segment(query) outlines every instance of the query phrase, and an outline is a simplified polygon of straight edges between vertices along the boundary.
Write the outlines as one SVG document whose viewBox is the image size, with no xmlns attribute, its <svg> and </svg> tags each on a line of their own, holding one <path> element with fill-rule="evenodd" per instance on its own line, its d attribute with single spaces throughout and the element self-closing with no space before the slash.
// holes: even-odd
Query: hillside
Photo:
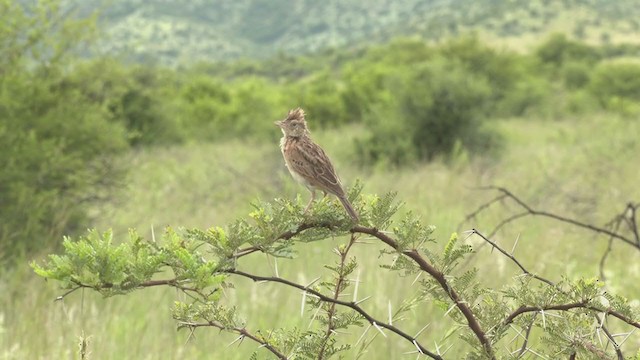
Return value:
<svg viewBox="0 0 640 360">
<path fill-rule="evenodd" d="M 469 0 L 422 0 L 328 1 L 252 0 L 239 2 L 230 0 L 215 1 L 209 0 L 87 0 L 80 5 L 74 4 L 82 15 L 98 10 L 103 38 L 99 45 L 102 52 L 114 53 L 139 62 L 155 62 L 174 65 L 206 60 L 220 60 L 247 57 L 268 57 L 278 53 L 296 54 L 314 52 L 321 49 L 384 41 L 397 36 L 420 36 L 434 41 L 466 32 L 473 31 L 495 43 L 509 46 L 520 50 L 554 32 L 563 32 L 576 38 L 593 43 L 614 42 L 640 42 L 640 0 L 622 0 L 613 2 L 604 0 L 525 1 Z"/>
</svg>

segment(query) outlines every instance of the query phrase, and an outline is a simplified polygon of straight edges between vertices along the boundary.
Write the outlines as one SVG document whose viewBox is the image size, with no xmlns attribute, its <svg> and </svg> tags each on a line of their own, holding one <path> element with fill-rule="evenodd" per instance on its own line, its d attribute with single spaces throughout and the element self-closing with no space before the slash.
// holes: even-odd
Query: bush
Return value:
<svg viewBox="0 0 640 360">
<path fill-rule="evenodd" d="M 550 65 L 557 68 L 569 61 L 577 61 L 589 64 L 595 64 L 602 57 L 598 49 L 580 42 L 570 40 L 563 34 L 554 34 L 536 50 L 536 56 L 542 63 Z"/>
<path fill-rule="evenodd" d="M 572 90 L 577 89 L 583 88 L 588 84 L 590 80 L 590 74 L 592 67 L 586 63 L 573 61 L 565 64 L 562 69 L 562 76 L 565 84 L 567 88 Z"/>
<path fill-rule="evenodd" d="M 640 65 L 633 63 L 602 63 L 595 70 L 589 88 L 592 94 L 599 99 L 601 105 L 607 109 L 616 110 L 623 112 L 631 112 L 639 110 L 637 104 L 640 99 Z"/>
<path fill-rule="evenodd" d="M 475 151 L 487 149 L 491 142 L 489 135 L 482 130 L 482 120 L 486 117 L 487 101 L 491 95 L 491 89 L 484 78 L 472 74 L 459 64 L 448 59 L 438 58 L 419 67 L 397 83 L 405 84 L 396 91 L 398 100 L 392 106 L 390 114 L 383 111 L 372 112 L 369 121 L 372 135 L 359 143 L 359 150 L 364 161 L 387 161 L 393 164 L 402 165 L 415 156 L 421 159 L 431 159 L 439 155 L 448 155 L 458 146 Z"/>
<path fill-rule="evenodd" d="M 311 115 L 315 119 L 314 124 L 318 124 L 319 127 L 334 127 L 346 123 L 349 119 L 346 114 L 345 105 L 342 100 L 342 96 L 338 81 L 332 77 L 328 72 L 322 72 L 316 76 L 310 81 L 304 81 L 295 86 L 293 97 L 297 105 L 303 107 L 307 113 Z"/>
<path fill-rule="evenodd" d="M 0 228 L 0 250 L 7 256 L 13 256 L 49 246 L 60 238 L 63 233 L 68 233 L 86 221 L 85 215 L 88 204 L 108 195 L 107 191 L 117 182 L 120 172 L 109 158 L 126 147 L 125 130 L 117 124 L 109 122 L 105 112 L 94 104 L 84 102 L 78 94 L 72 91 L 52 92 L 52 88 L 41 78 L 25 77 L 4 82 L 0 103 L 0 142 L 5 150 L 0 153 L 0 203 L 0 217 L 2 221 Z"/>
<path fill-rule="evenodd" d="M 72 20 L 74 16 L 62 13 L 57 1 L 37 2 L 28 8 L 12 2 L 0 2 L 0 22 L 12 25 L 2 28 L 0 62 L 0 141 L 3 149 L 0 154 L 0 256 L 17 259 L 23 254 L 51 246 L 65 233 L 69 233 L 86 221 L 86 212 L 89 204 L 105 197 L 118 180 L 121 172 L 113 163 L 112 157 L 127 146 L 124 127 L 111 121 L 111 115 L 100 99 L 87 96 L 87 92 L 75 85 L 67 71 L 77 65 L 72 52 L 74 45 L 81 45 L 92 26 L 89 22 Z"/>
</svg>

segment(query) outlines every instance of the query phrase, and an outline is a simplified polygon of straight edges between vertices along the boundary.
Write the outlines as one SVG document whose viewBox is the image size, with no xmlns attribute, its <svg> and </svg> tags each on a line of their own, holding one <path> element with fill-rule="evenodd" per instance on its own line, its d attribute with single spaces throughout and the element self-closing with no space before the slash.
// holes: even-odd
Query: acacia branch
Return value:
<svg viewBox="0 0 640 360">
<path fill-rule="evenodd" d="M 213 327 L 217 328 L 221 330 L 229 331 L 237 333 L 241 335 L 241 339 L 246 337 L 254 341 L 271 352 L 278 358 L 284 360 L 288 359 L 288 358 L 267 341 L 249 332 L 246 328 L 234 327 L 226 327 L 221 324 L 214 321 L 209 321 L 204 323 L 184 322 L 180 322 L 180 327 L 187 327 L 193 329 L 200 327 Z"/>
<path fill-rule="evenodd" d="M 330 297 L 310 288 L 279 277 L 266 277 L 252 274 L 242 271 L 234 269 L 227 269 L 223 270 L 220 270 L 220 272 L 232 274 L 248 278 L 256 282 L 261 281 L 280 283 L 288 286 L 302 290 L 317 297 L 322 301 L 347 307 L 352 309 L 358 313 L 370 323 L 389 330 L 394 333 L 405 339 L 415 346 L 424 354 L 434 359 L 442 360 L 441 356 L 430 351 L 418 342 L 416 338 L 413 337 L 394 326 L 380 321 L 374 318 L 355 302 L 348 302 Z"/>
<path fill-rule="evenodd" d="M 603 320 L 602 321 L 598 314 L 593 314 L 600 325 L 599 326 L 603 331 L 609 340 L 613 345 L 615 351 L 618 358 L 618 360 L 624 360 L 624 355 L 623 355 L 617 342 L 615 341 L 613 336 L 609 331 L 604 325 Z"/>
<path fill-rule="evenodd" d="M 472 229 L 472 234 L 475 234 L 479 236 L 484 240 L 510 259 L 526 274 L 537 280 L 542 282 L 555 288 L 559 291 L 566 294 L 563 290 L 558 287 L 557 284 L 547 279 L 531 273 L 511 254 L 508 253 L 494 242 L 475 229 Z M 600 317 L 596 314 L 593 314 L 600 327 L 605 333 L 614 346 L 614 348 L 619 359 L 623 358 L 621 350 L 611 334 L 601 321 Z M 616 317 L 630 325 L 637 327 L 639 324 L 621 314 L 610 309 L 604 313 L 606 313 Z M 523 309 L 523 306 L 509 316 L 503 323 L 505 325 L 511 323 L 516 316 L 520 315 L 520 313 L 516 314 L 517 311 Z M 561 309 L 550 309 L 553 310 L 563 310 Z M 592 306 L 590 310 L 595 310 Z M 512 319 L 508 318 L 515 315 Z M 547 310 L 545 309 L 538 309 L 539 310 Z M 530 328 L 528 330 L 529 333 Z"/>
<path fill-rule="evenodd" d="M 495 186 L 478 187 L 482 190 L 495 190 L 500 192 L 504 195 L 518 204 L 525 211 L 512 216 L 502 221 L 498 227 L 493 232 L 497 231 L 498 228 L 503 226 L 510 222 L 527 215 L 534 216 L 540 216 L 550 218 L 562 222 L 593 231 L 597 233 L 604 234 L 619 240 L 640 250 L 640 236 L 637 229 L 637 223 L 635 217 L 636 206 L 633 204 L 628 204 L 625 213 L 630 210 L 631 214 L 628 219 L 631 230 L 635 238 L 632 239 L 617 232 L 601 227 L 596 226 L 567 217 L 544 211 L 534 209 L 506 188 Z M 474 216 L 479 212 L 488 207 L 485 203 L 479 207 L 479 211 L 474 211 Z M 491 200 L 489 203 L 495 202 L 495 200 Z"/>
<path fill-rule="evenodd" d="M 634 320 L 624 315 L 619 312 L 609 308 L 600 308 L 590 304 L 586 301 L 580 301 L 582 302 L 577 302 L 565 304 L 538 306 L 521 306 L 509 315 L 503 322 L 504 326 L 513 322 L 515 318 L 523 314 L 531 312 L 535 312 L 552 310 L 565 311 L 578 308 L 586 309 L 607 314 L 613 316 L 626 323 L 636 328 L 640 329 L 640 322 Z"/>
<path fill-rule="evenodd" d="M 437 281 L 465 318 L 470 329 L 472 330 L 487 354 L 492 358 L 495 358 L 490 341 L 481 327 L 476 317 L 473 313 L 468 305 L 449 284 L 443 273 L 437 269 L 422 257 L 416 249 L 410 250 L 402 250 L 402 254 L 412 259 L 421 269 L 429 274 Z M 398 242 L 376 229 L 355 225 L 350 232 L 367 234 L 375 237 L 382 241 L 396 250 L 401 251 Z"/>
<path fill-rule="evenodd" d="M 491 240 L 475 229 L 472 229 L 471 232 L 477 235 L 490 244 L 496 249 L 504 255 L 510 259 L 521 269 L 523 273 L 531 277 L 547 284 L 554 287 L 558 287 L 555 283 L 547 279 L 537 275 L 530 272 L 511 254 L 502 249 L 498 244 Z"/>
<path fill-rule="evenodd" d="M 537 314 L 534 314 L 534 315 L 531 320 L 531 321 L 527 327 L 523 343 L 518 354 L 518 358 L 522 357 L 526 351 L 531 331 L 535 322 Z"/>
<path fill-rule="evenodd" d="M 280 234 L 277 238 L 273 239 L 273 243 L 280 240 L 288 240 L 297 235 L 298 235 L 306 230 L 316 228 L 325 228 L 330 229 L 334 228 L 334 225 L 327 223 L 303 223 L 298 226 L 295 230 L 290 230 Z M 261 248 L 256 246 L 251 246 L 241 249 L 239 249 L 227 258 L 234 259 L 238 259 L 242 257 L 258 251 L 265 251 Z"/>
<path fill-rule="evenodd" d="M 345 283 L 345 276 L 343 272 L 349 251 L 355 242 L 356 238 L 356 234 L 351 234 L 350 242 L 348 244 L 343 250 L 338 250 L 340 257 L 340 265 L 339 274 L 335 286 L 333 299 L 337 301 Z M 332 302 L 327 313 L 327 330 L 323 339 L 320 351 L 318 355 L 318 360 L 322 360 L 329 340 L 335 329 L 334 319 L 336 312 L 336 303 Z"/>
</svg>

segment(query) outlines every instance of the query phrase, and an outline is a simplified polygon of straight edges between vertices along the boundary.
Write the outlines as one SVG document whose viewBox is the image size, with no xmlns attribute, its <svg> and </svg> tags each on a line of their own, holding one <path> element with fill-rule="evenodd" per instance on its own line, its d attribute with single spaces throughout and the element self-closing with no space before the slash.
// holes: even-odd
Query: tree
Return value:
<svg viewBox="0 0 640 360">
<path fill-rule="evenodd" d="M 327 359 L 353 351 L 360 355 L 378 335 L 398 337 L 403 343 L 397 353 L 412 353 L 434 359 L 444 359 L 445 353 L 423 328 L 408 328 L 399 318 L 404 314 L 420 314 L 420 309 L 428 304 L 437 304 L 451 321 L 450 334 L 457 333 L 461 340 L 453 341 L 460 355 L 475 359 L 488 358 L 519 357 L 529 352 L 554 358 L 609 357 L 612 353 L 622 359 L 623 349 L 614 339 L 603 318 L 614 319 L 627 328 L 640 329 L 640 313 L 623 298 L 603 291 L 601 281 L 582 278 L 553 281 L 530 272 L 516 258 L 478 230 L 470 230 L 467 236 L 477 236 L 499 251 L 495 254 L 507 257 L 522 274 L 498 290 L 481 286 L 480 277 L 489 276 L 486 269 L 461 270 L 460 264 L 473 250 L 455 233 L 444 243 L 433 238 L 434 227 L 425 225 L 410 213 L 396 221 L 392 220 L 399 207 L 392 193 L 382 196 L 360 195 L 361 186 L 356 186 L 348 195 L 362 217 L 360 224 L 354 224 L 335 201 L 326 198 L 316 204 L 311 214 L 304 214 L 300 202 L 277 199 L 272 203 L 259 203 L 249 220 L 241 219 L 224 228 L 194 229 L 179 231 L 168 229 L 161 240 L 147 241 L 133 232 L 119 245 L 115 245 L 111 232 L 101 234 L 94 230 L 77 240 L 66 239 L 64 255 L 52 255 L 45 265 L 31 264 L 37 273 L 46 278 L 58 280 L 68 290 L 60 300 L 79 289 L 92 289 L 106 296 L 124 295 L 132 291 L 158 286 L 170 286 L 189 295 L 190 300 L 175 302 L 173 313 L 179 327 L 194 330 L 209 327 L 238 334 L 238 341 L 246 338 L 259 344 L 259 351 L 267 352 L 280 359 L 301 358 Z M 302 293 L 302 299 L 313 326 L 307 329 L 256 330 L 240 320 L 241 302 L 230 304 L 221 295 L 224 289 L 234 289 L 238 277 L 277 284 Z M 359 264 L 352 250 L 362 244 L 365 236 L 382 244 L 381 270 L 414 277 L 415 296 L 392 308 L 390 303 L 388 317 L 376 317 L 367 311 L 366 296 L 358 294 L 358 280 L 352 276 Z M 239 259 L 265 253 L 277 258 L 295 260 L 294 246 L 337 238 L 342 242 L 334 249 L 336 262 L 324 266 L 331 272 L 305 285 L 280 276 L 249 273 L 239 265 Z M 355 344 L 342 341 L 342 330 L 363 329 L 363 334 Z M 605 334 L 599 343 L 594 334 L 600 331 Z M 161 272 L 169 277 L 153 277 Z"/>
<path fill-rule="evenodd" d="M 63 12 L 59 1 L 40 1 L 25 9 L 21 2 L 1 0 L 0 5 L 0 70 L 0 143 L 4 144 L 0 156 L 0 220 L 0 252 L 5 258 L 34 250 L 54 242 L 63 234 L 70 232 L 83 220 L 87 204 L 104 197 L 117 180 L 120 173 L 111 156 L 126 148 L 124 128 L 108 121 L 108 111 L 95 101 L 88 101 L 68 80 L 69 69 L 74 62 L 76 49 L 90 39 L 94 22 L 90 20 L 75 20 L 67 13 Z"/>
</svg>

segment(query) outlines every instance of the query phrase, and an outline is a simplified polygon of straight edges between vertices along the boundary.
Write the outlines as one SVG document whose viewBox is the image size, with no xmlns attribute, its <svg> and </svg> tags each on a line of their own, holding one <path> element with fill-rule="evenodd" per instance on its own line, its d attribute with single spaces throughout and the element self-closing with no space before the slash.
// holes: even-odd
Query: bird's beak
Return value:
<svg viewBox="0 0 640 360">
<path fill-rule="evenodd" d="M 283 121 L 275 121 L 274 124 L 279 127 L 282 128 L 283 124 Z"/>
</svg>

